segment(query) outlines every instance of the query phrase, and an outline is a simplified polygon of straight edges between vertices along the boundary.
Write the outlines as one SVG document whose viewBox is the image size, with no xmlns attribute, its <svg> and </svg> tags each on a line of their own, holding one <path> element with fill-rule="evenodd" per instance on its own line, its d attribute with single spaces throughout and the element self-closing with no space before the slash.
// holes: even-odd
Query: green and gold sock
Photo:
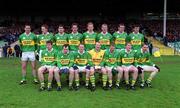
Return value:
<svg viewBox="0 0 180 108">
<path fill-rule="evenodd" d="M 57 84 L 60 88 L 61 85 L 61 82 L 57 82 Z"/>
<path fill-rule="evenodd" d="M 129 80 L 126 80 L 125 83 L 128 84 L 129 84 Z"/>
<path fill-rule="evenodd" d="M 79 79 L 77 79 L 76 81 L 75 79 L 76 86 L 79 86 Z"/>
<path fill-rule="evenodd" d="M 102 78 L 103 82 L 103 86 L 106 86 L 107 80 L 107 75 L 105 74 L 104 76 L 104 73 L 102 77 L 104 78 Z"/>
<path fill-rule="evenodd" d="M 48 88 L 51 87 L 51 83 L 49 81 L 48 86 Z"/>
<path fill-rule="evenodd" d="M 95 87 L 95 76 L 93 75 L 91 76 L 90 77 L 90 81 L 93 87 L 94 85 Z"/>
<path fill-rule="evenodd" d="M 136 80 L 132 80 L 131 86 L 134 86 L 136 82 Z"/>
<path fill-rule="evenodd" d="M 109 80 L 109 85 L 112 86 L 112 80 Z"/>
</svg>

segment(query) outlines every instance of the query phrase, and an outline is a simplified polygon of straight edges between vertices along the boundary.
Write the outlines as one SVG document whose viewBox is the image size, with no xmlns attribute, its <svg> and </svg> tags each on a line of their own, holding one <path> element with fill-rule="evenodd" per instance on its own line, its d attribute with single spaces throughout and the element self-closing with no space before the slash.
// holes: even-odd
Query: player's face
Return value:
<svg viewBox="0 0 180 108">
<path fill-rule="evenodd" d="M 79 45 L 79 51 L 82 53 L 84 50 L 84 45 Z"/>
<path fill-rule="evenodd" d="M 72 32 L 75 33 L 79 30 L 78 29 L 77 25 L 73 25 L 72 28 Z"/>
<path fill-rule="evenodd" d="M 139 31 L 139 27 L 135 27 L 134 30 L 135 33 L 138 33 Z"/>
<path fill-rule="evenodd" d="M 43 34 L 45 34 L 49 31 L 44 27 L 41 27 L 41 30 Z"/>
<path fill-rule="evenodd" d="M 93 24 L 89 24 L 87 28 L 89 32 L 90 31 L 93 31 L 94 27 Z"/>
<path fill-rule="evenodd" d="M 127 44 L 126 46 L 126 50 L 129 51 L 131 50 L 131 44 Z"/>
<path fill-rule="evenodd" d="M 111 45 L 110 47 L 110 51 L 113 52 L 115 49 L 115 47 Z"/>
<path fill-rule="evenodd" d="M 147 45 L 143 45 L 142 49 L 144 53 L 145 52 L 148 51 L 148 46 Z"/>
<path fill-rule="evenodd" d="M 29 34 L 31 31 L 31 27 L 29 26 L 25 26 L 25 32 Z"/>
<path fill-rule="evenodd" d="M 47 43 L 46 46 L 48 50 L 51 50 L 52 48 L 52 44 L 51 43 Z"/>
<path fill-rule="evenodd" d="M 63 53 L 67 54 L 69 50 L 68 47 L 63 47 Z"/>
<path fill-rule="evenodd" d="M 125 28 L 125 26 L 121 25 L 118 27 L 119 32 L 124 32 Z"/>
<path fill-rule="evenodd" d="M 58 29 L 59 33 L 64 33 L 64 28 L 63 27 L 59 27 Z"/>
<path fill-rule="evenodd" d="M 104 33 L 108 31 L 108 27 L 106 25 L 102 25 L 101 30 L 102 28 L 102 32 L 104 32 Z"/>
<path fill-rule="evenodd" d="M 100 50 L 101 46 L 100 43 L 96 43 L 95 48 L 96 50 Z"/>
</svg>

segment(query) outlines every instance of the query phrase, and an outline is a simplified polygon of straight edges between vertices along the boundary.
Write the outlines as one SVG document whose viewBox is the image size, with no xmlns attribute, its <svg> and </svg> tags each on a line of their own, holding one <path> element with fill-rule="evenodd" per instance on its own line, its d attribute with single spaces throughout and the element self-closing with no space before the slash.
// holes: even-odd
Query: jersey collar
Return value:
<svg viewBox="0 0 180 108">
<path fill-rule="evenodd" d="M 62 36 L 66 33 L 63 32 L 63 34 L 57 33 L 61 36 Z"/>
<path fill-rule="evenodd" d="M 105 35 L 109 33 L 107 32 L 104 34 L 102 31 L 101 34 Z"/>
<path fill-rule="evenodd" d="M 46 34 L 42 33 L 44 34 L 42 35 L 47 35 L 51 33 L 47 32 Z"/>
<path fill-rule="evenodd" d="M 90 33 L 88 30 L 87 32 L 89 34 L 93 34 L 95 32 L 93 31 Z"/>
<path fill-rule="evenodd" d="M 31 32 L 28 34 L 25 33 L 27 32 L 23 33 L 27 36 L 28 36 L 32 33 Z"/>
<path fill-rule="evenodd" d="M 133 32 L 133 34 L 137 34 L 135 33 Z M 139 34 L 139 33 L 140 32 L 136 33 Z"/>
<path fill-rule="evenodd" d="M 74 33 L 73 32 L 70 34 L 77 35 L 78 35 L 78 32 Z"/>
<path fill-rule="evenodd" d="M 50 51 L 47 49 L 48 52 L 51 52 L 53 51 L 53 47 L 51 50 L 52 51 Z"/>
<path fill-rule="evenodd" d="M 83 53 L 80 53 L 78 49 L 78 53 L 82 55 L 83 54 L 86 52 L 84 50 Z"/>
</svg>

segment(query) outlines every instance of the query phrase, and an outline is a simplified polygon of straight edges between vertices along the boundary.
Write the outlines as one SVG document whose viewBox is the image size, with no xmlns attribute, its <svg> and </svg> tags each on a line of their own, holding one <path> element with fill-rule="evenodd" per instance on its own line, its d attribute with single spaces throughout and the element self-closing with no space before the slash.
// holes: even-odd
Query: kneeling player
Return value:
<svg viewBox="0 0 180 108">
<path fill-rule="evenodd" d="M 138 70 L 137 69 L 134 65 L 134 59 L 135 53 L 132 49 L 131 51 L 131 44 L 129 43 L 126 44 L 126 49 L 121 51 L 120 54 L 120 59 L 124 73 L 125 80 L 126 84 L 126 88 L 128 91 L 129 87 L 133 90 L 135 90 L 135 85 L 138 74 Z M 130 86 L 129 82 L 129 72 L 133 73 L 132 74 L 132 82 Z"/>
<path fill-rule="evenodd" d="M 109 88 L 112 89 L 112 71 L 117 71 L 118 73 L 118 74 L 116 82 L 116 88 L 120 89 L 118 88 L 120 88 L 119 83 L 120 85 L 120 80 L 122 77 L 123 73 L 123 69 L 119 66 L 118 65 L 119 52 L 116 50 L 115 51 L 115 47 L 114 44 L 111 44 L 110 47 L 110 49 L 106 50 L 104 57 L 105 63 L 105 67 L 108 74 Z"/>
<path fill-rule="evenodd" d="M 136 61 L 136 65 L 138 69 L 138 70 L 141 74 L 142 83 L 141 83 L 140 87 L 143 88 L 145 84 L 144 79 L 144 72 L 151 72 L 150 76 L 149 77 L 146 82 L 147 86 L 150 87 L 151 87 L 151 82 L 155 75 L 160 71 L 159 67 L 155 65 L 155 64 L 151 62 L 150 57 L 150 53 L 148 51 L 148 45 L 144 44 L 142 47 L 141 51 L 138 51 L 136 54 L 136 58 L 135 56 Z"/>
<path fill-rule="evenodd" d="M 40 68 L 38 70 L 38 77 L 41 83 L 40 90 L 45 90 L 44 75 L 44 73 L 49 72 L 48 79 L 48 84 L 47 89 L 49 92 L 52 88 L 51 83 L 53 78 L 53 74 L 56 63 L 55 58 L 56 60 L 56 52 L 52 47 L 52 43 L 53 45 L 52 41 L 47 41 L 46 45 L 47 47 L 47 49 L 42 51 L 41 56 L 42 57 L 41 62 L 42 63 Z"/>
<path fill-rule="evenodd" d="M 89 86 L 89 79 L 90 79 L 89 77 L 90 71 L 93 71 L 92 62 L 91 55 L 87 52 L 84 50 L 84 45 L 82 44 L 79 45 L 79 49 L 76 53 L 75 51 L 75 63 L 74 67 L 75 75 L 76 88 L 74 89 L 78 90 L 79 88 L 79 72 L 85 72 L 86 76 L 86 85 L 85 85 L 87 89 Z"/>
<path fill-rule="evenodd" d="M 74 76 L 74 70 L 72 66 L 73 66 L 74 62 L 74 57 L 73 53 L 69 53 L 69 48 L 68 44 L 64 44 L 66 45 L 63 45 L 63 51 L 59 52 L 58 51 L 57 58 L 57 66 L 54 71 L 55 78 L 58 86 L 57 87 L 57 91 L 61 91 L 61 86 L 60 77 L 61 73 L 69 73 L 69 90 L 72 90 L 73 89 L 72 85 Z"/>
</svg>

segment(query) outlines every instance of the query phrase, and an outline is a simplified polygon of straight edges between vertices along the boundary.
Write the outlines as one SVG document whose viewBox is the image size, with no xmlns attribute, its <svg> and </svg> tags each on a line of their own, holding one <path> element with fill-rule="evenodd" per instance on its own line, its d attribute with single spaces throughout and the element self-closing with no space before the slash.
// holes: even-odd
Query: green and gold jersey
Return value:
<svg viewBox="0 0 180 108">
<path fill-rule="evenodd" d="M 112 35 L 111 34 L 107 32 L 108 33 L 104 34 L 102 32 L 100 33 L 99 33 L 97 37 L 97 41 L 101 43 L 101 49 L 106 50 L 104 49 L 109 49 L 110 45 L 110 44 L 112 41 Z"/>
<path fill-rule="evenodd" d="M 54 66 L 56 65 L 56 61 L 57 51 L 56 50 L 52 48 L 51 51 L 49 51 L 46 49 L 42 51 L 41 56 L 41 65 L 45 65 Z"/>
<path fill-rule="evenodd" d="M 71 33 L 71 34 L 68 35 L 68 39 L 70 50 L 71 51 L 77 51 L 78 50 L 78 46 L 82 41 L 83 37 L 82 34 L 77 32 L 76 34 Z"/>
<path fill-rule="evenodd" d="M 137 52 L 136 51 L 135 58 L 135 64 L 136 66 L 141 65 L 141 66 L 144 65 L 153 66 L 154 64 L 155 63 L 151 62 L 150 57 L 150 53 L 148 52 L 142 52 L 142 50 L 141 50 Z"/>
<path fill-rule="evenodd" d="M 61 53 L 60 51 L 57 55 L 57 60 L 56 58 L 57 64 L 57 66 L 60 67 L 65 66 L 72 67 L 74 63 L 74 57 L 73 53 L 69 53 L 69 52 L 66 54 L 61 51 Z"/>
<path fill-rule="evenodd" d="M 115 45 L 115 48 L 118 49 L 125 49 L 125 45 L 127 41 L 127 36 L 128 36 L 126 32 L 121 33 L 118 31 L 113 34 L 113 38 L 115 42 L 114 41 Z"/>
<path fill-rule="evenodd" d="M 62 48 L 63 45 L 68 43 L 68 34 L 64 33 L 64 34 L 57 33 L 57 35 L 56 33 L 54 38 L 55 44 L 55 48 L 59 51 L 60 51 L 64 48 Z"/>
<path fill-rule="evenodd" d="M 46 42 L 50 40 L 53 42 L 54 45 L 54 37 L 52 33 L 48 33 L 46 34 L 41 34 L 39 35 L 37 40 L 38 46 L 38 50 L 45 50 L 46 48 Z"/>
<path fill-rule="evenodd" d="M 138 50 L 136 51 L 140 50 L 142 45 L 144 41 L 144 35 L 140 33 L 134 34 L 136 33 L 131 33 L 130 35 L 129 33 L 128 40 L 132 45 L 132 49 L 134 50 Z"/>
<path fill-rule="evenodd" d="M 20 47 L 22 52 L 28 52 L 35 51 L 37 48 L 37 38 L 35 34 L 31 33 L 28 35 L 25 33 L 24 33 L 20 35 L 19 39 Z"/>
<path fill-rule="evenodd" d="M 93 49 L 89 51 L 90 56 L 91 54 L 92 59 L 92 63 L 96 66 L 104 66 L 104 55 L 105 51 L 103 50 L 97 51 L 94 49 Z"/>
<path fill-rule="evenodd" d="M 104 56 L 105 66 L 112 67 L 117 67 L 118 65 L 119 52 L 116 50 L 115 50 L 112 52 L 111 53 L 109 48 L 107 51 L 106 49 Z"/>
<path fill-rule="evenodd" d="M 93 32 L 94 33 L 89 33 L 88 31 L 84 33 L 83 34 L 83 38 L 86 51 L 93 50 L 91 49 L 95 48 L 95 44 L 97 35 L 97 33 Z"/>
<path fill-rule="evenodd" d="M 74 53 L 75 60 L 75 64 L 78 66 L 84 66 L 88 65 L 93 66 L 92 61 L 92 57 L 91 56 L 88 52 L 84 51 L 85 52 L 81 53 L 78 51 Z"/>
<path fill-rule="evenodd" d="M 134 65 L 135 59 L 135 51 L 134 50 L 130 50 L 129 52 L 125 49 L 120 51 L 119 62 L 121 65 L 125 65 L 126 66 L 130 65 Z"/>
</svg>

